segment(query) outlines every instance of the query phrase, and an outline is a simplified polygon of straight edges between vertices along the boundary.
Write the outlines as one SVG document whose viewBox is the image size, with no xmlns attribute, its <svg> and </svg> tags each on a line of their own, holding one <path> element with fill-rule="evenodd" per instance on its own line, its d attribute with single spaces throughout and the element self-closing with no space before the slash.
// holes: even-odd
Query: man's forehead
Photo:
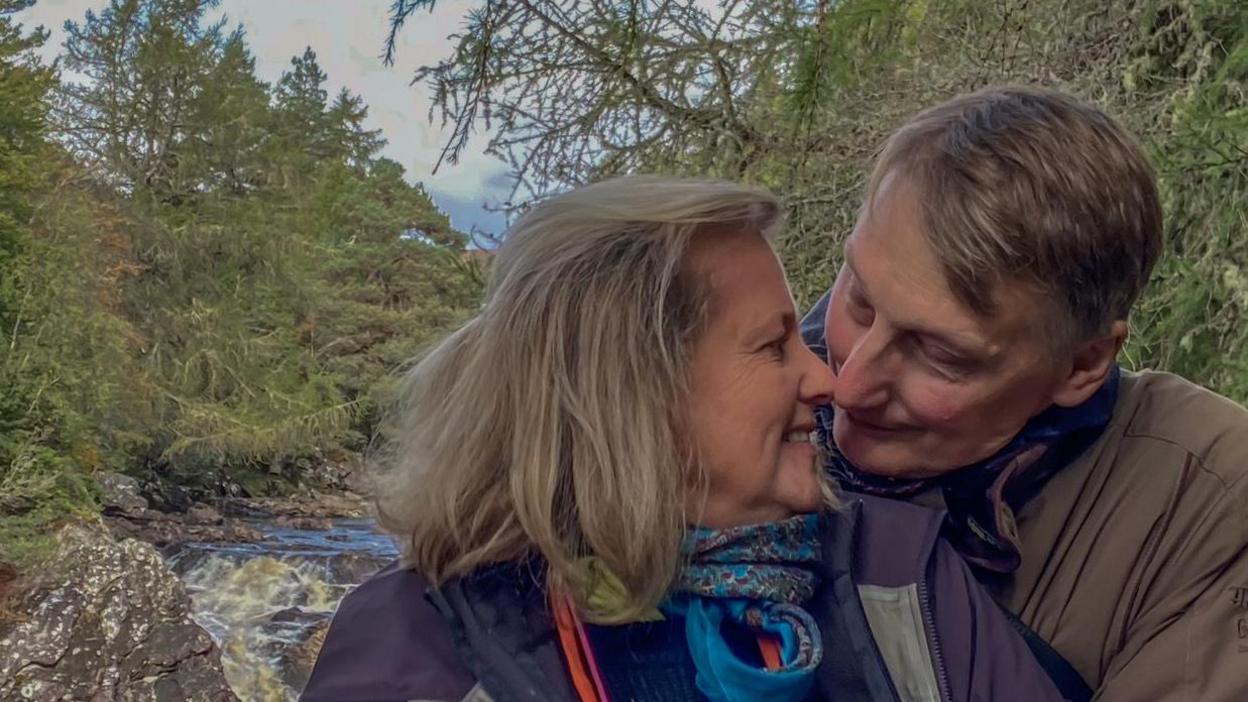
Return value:
<svg viewBox="0 0 1248 702">
<path fill-rule="evenodd" d="M 956 296 L 938 259 L 926 239 L 919 232 L 906 232 L 900 227 L 865 226 L 861 221 L 844 243 L 844 261 L 854 283 L 879 314 L 885 315 L 890 323 L 901 329 L 933 337 L 967 352 L 984 357 L 996 355 L 1018 338 L 1020 327 L 1029 326 L 1017 319 L 1020 305 L 1018 292 L 1003 284 L 994 287 L 999 301 L 994 313 L 986 315 L 974 311 Z"/>
</svg>

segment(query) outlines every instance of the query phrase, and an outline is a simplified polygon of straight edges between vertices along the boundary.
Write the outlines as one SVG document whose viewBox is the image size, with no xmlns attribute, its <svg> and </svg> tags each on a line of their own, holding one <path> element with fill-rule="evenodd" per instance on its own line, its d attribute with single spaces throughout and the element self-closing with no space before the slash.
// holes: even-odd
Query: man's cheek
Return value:
<svg viewBox="0 0 1248 702">
<path fill-rule="evenodd" d="M 825 334 L 829 357 L 824 360 L 837 372 L 852 352 L 859 335 L 859 330 L 842 315 L 836 314 L 836 307 L 830 307 L 829 314 L 825 322 Z"/>
<path fill-rule="evenodd" d="M 924 426 L 931 429 L 941 429 L 956 426 L 966 414 L 966 404 L 956 391 L 952 391 L 948 388 L 928 386 L 915 391 L 912 395 L 913 399 L 909 409 L 917 421 Z"/>
</svg>

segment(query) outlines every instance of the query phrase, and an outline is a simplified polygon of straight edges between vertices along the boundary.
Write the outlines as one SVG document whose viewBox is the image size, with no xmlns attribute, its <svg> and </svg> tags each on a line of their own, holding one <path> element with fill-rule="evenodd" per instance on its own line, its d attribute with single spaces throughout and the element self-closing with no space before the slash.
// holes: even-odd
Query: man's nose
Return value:
<svg viewBox="0 0 1248 702">
<path fill-rule="evenodd" d="M 800 388 L 800 398 L 804 403 L 814 406 L 831 404 L 835 401 L 838 381 L 836 375 L 825 361 L 803 344 L 802 348 L 805 358 L 805 367 Z"/>
<path fill-rule="evenodd" d="M 880 406 L 888 400 L 891 377 L 895 370 L 889 367 L 889 346 L 885 337 L 879 330 L 873 328 L 867 331 L 858 341 L 837 370 L 836 405 L 848 409 L 865 409 Z"/>
</svg>

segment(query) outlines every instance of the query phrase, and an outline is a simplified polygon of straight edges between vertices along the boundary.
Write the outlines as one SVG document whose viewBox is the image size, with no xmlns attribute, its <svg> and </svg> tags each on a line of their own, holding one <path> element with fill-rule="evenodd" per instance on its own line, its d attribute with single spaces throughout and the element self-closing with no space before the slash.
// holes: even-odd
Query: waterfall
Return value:
<svg viewBox="0 0 1248 702">
<path fill-rule="evenodd" d="M 376 533 L 370 520 L 334 520 L 326 530 L 298 530 L 264 520 L 249 520 L 247 524 L 265 536 L 264 542 L 243 544 L 187 543 L 169 557 L 171 565 L 183 580 L 191 596 L 193 617 L 219 642 L 226 678 L 243 702 L 293 702 L 305 683 L 335 608 L 347 592 L 396 556 L 394 545 L 387 537 Z"/>
</svg>

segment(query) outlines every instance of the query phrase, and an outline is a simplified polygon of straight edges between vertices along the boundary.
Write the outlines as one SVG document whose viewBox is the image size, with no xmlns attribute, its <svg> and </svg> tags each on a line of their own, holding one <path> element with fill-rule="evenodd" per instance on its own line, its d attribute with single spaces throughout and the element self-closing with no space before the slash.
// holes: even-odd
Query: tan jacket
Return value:
<svg viewBox="0 0 1248 702">
<path fill-rule="evenodd" d="M 997 589 L 1001 600 L 1070 661 L 1105 702 L 1146 700 L 1248 702 L 1248 410 L 1169 373 L 1124 373 L 1113 417 L 1103 436 L 1077 460 L 1059 473 L 1016 515 L 1024 560 L 1013 578 Z"/>
</svg>

